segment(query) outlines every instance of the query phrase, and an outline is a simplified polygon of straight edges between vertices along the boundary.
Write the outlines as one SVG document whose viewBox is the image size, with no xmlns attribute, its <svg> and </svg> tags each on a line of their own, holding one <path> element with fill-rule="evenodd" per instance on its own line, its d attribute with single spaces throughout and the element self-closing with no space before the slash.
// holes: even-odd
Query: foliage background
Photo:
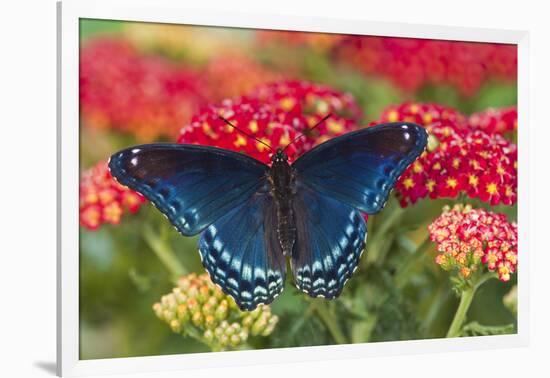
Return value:
<svg viewBox="0 0 550 378">
<path fill-rule="evenodd" d="M 149 221 L 161 227 L 165 219 L 149 206 L 117 225 L 105 225 L 93 233 L 81 228 L 81 280 L 80 284 L 81 358 L 124 357 L 209 351 L 208 347 L 192 339 L 176 334 L 154 316 L 151 306 L 173 286 L 164 268 L 139 234 L 140 225 Z M 83 20 L 81 24 L 81 47 L 98 38 L 128 39 L 141 48 L 144 54 L 151 54 L 199 68 L 228 53 L 227 46 L 272 72 L 287 75 L 290 69 L 296 77 L 322 83 L 353 94 L 365 113 L 364 124 L 377 119 L 386 106 L 408 100 L 436 102 L 454 107 L 467 114 L 493 107 L 516 105 L 516 82 L 487 81 L 473 94 L 466 96 L 451 85 L 424 85 L 416 91 L 405 91 L 383 77 L 365 74 L 352 67 L 335 64 L 323 50 L 302 48 L 288 44 L 259 44 L 253 31 L 233 29 L 196 28 L 192 37 L 184 28 L 166 33 L 140 32 L 144 24 L 111 21 Z M 373 252 L 362 257 L 369 262 L 357 271 L 347 290 L 357 297 L 351 298 L 345 293 L 342 298 L 325 305 L 344 331 L 347 342 L 369 342 L 444 337 L 458 304 L 458 297 L 454 295 L 448 274 L 433 263 L 436 254 L 434 245 L 407 267 L 407 281 L 397 284 L 394 278 L 407 262 L 406 257 L 422 243 L 428 225 L 440 212 L 443 205 L 455 202 L 444 199 L 420 202 L 407 208 L 401 222 L 390 230 L 395 237 L 382 256 Z M 271 336 L 253 340 L 251 347 L 264 348 L 331 344 L 336 342 L 321 319 L 308 309 L 319 300 L 309 300 L 288 285 L 282 296 L 273 303 L 272 310 L 281 320 Z M 514 276 L 510 282 L 489 281 L 477 292 L 467 318 L 485 325 L 515 324 L 515 316 L 503 304 L 502 299 L 515 283 Z M 81 165 L 84 170 L 103 160 L 118 149 L 138 143 L 136 137 L 129 133 L 91 127 L 83 120 L 81 124 Z M 196 238 L 184 238 L 169 230 L 168 240 L 183 265 L 190 273 L 203 271 L 196 248 Z M 389 202 L 388 209 L 368 220 L 371 236 L 388 215 L 399 210 L 396 202 Z M 496 210 L 507 214 L 512 222 L 516 217 L 516 206 L 497 206 Z M 351 311 L 345 302 L 361 303 L 360 308 Z M 179 48 L 178 41 L 198 39 L 198 43 L 188 43 Z"/>
</svg>

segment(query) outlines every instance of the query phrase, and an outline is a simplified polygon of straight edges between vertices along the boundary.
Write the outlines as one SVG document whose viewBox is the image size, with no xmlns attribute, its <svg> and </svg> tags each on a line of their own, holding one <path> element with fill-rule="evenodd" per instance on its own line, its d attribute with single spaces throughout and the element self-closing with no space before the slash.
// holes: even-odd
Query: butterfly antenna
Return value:
<svg viewBox="0 0 550 378">
<path fill-rule="evenodd" d="M 296 137 L 289 143 L 284 147 L 282 151 L 284 151 L 291 145 L 296 141 L 306 134 L 308 132 L 312 131 L 323 123 L 329 118 L 332 116 L 332 113 L 330 113 L 328 114 L 320 120 L 313 126 L 304 130 L 301 134 Z"/>
<path fill-rule="evenodd" d="M 253 139 L 262 144 L 270 149 L 270 151 L 273 151 L 273 148 L 268 144 L 252 135 L 234 125 L 229 121 L 227 119 L 220 115 L 219 118 L 224 121 L 227 125 L 237 130 L 245 135 L 250 138 Z"/>
</svg>

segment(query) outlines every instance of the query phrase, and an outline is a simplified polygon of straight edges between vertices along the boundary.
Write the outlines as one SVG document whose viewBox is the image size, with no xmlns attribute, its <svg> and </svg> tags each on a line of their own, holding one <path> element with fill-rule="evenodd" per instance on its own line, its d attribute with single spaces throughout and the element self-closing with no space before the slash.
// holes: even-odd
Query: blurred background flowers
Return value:
<svg viewBox="0 0 550 378">
<path fill-rule="evenodd" d="M 516 328 L 518 251 L 517 246 L 517 50 L 511 45 L 365 36 L 267 31 L 81 19 L 80 92 L 81 125 L 80 238 L 80 359 L 103 358 L 431 338 L 514 333 Z M 381 122 L 405 121 L 418 123 L 429 131 L 428 149 L 401 177 L 384 211 L 368 218 L 369 236 L 367 251 L 340 298 L 330 301 L 305 297 L 289 284 L 277 301 L 251 312 L 242 312 L 204 274 L 194 238 L 182 238 L 142 196 L 116 183 L 105 165 L 113 152 L 138 143 L 160 141 L 213 145 L 241 152 L 269 163 L 269 150 L 219 121 L 220 114 L 271 146 L 284 145 L 331 111 L 334 117 L 287 149 L 291 159 L 332 137 Z"/>
</svg>

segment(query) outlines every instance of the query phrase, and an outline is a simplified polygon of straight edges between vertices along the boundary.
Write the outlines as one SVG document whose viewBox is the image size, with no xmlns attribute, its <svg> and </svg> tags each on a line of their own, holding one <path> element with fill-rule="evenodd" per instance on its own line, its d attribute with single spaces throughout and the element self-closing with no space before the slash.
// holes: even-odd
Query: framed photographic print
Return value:
<svg viewBox="0 0 550 378">
<path fill-rule="evenodd" d="M 258 363 L 520 346 L 527 344 L 528 308 L 527 199 L 524 195 L 528 177 L 527 144 L 528 134 L 526 85 L 528 37 L 526 32 L 395 24 L 191 10 L 175 2 L 109 1 L 69 1 L 58 4 L 59 45 L 58 192 L 61 205 L 58 216 L 58 373 L 63 376 L 154 371 Z"/>
</svg>

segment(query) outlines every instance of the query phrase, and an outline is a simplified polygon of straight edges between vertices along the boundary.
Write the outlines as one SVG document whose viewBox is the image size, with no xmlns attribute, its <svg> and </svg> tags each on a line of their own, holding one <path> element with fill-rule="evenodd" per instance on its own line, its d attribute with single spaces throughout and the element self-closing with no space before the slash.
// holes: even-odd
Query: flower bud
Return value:
<svg viewBox="0 0 550 378">
<path fill-rule="evenodd" d="M 198 312 L 193 313 L 192 318 L 191 318 L 194 325 L 198 327 L 203 324 L 203 316 L 201 312 L 197 311 Z"/>
<path fill-rule="evenodd" d="M 222 302 L 216 309 L 215 312 L 215 316 L 217 320 L 223 320 L 227 318 L 228 312 L 228 306 Z"/>
<path fill-rule="evenodd" d="M 170 327 L 173 331 L 174 332 L 179 333 L 181 330 L 181 324 L 177 319 L 173 319 L 170 323 Z"/>
<path fill-rule="evenodd" d="M 187 306 L 185 305 L 187 304 L 180 304 L 177 309 L 177 315 L 178 319 L 182 322 L 186 322 L 189 320 L 190 316 L 190 314 Z"/>
<path fill-rule="evenodd" d="M 217 324 L 217 320 L 216 319 L 213 315 L 209 314 L 205 316 L 204 322 L 204 326 L 208 329 L 210 329 L 210 330 L 215 328 Z"/>
<path fill-rule="evenodd" d="M 163 317 L 163 309 L 161 304 L 160 303 L 156 303 L 151 307 L 153 307 L 153 311 L 154 311 L 156 316 L 162 319 Z"/>
<path fill-rule="evenodd" d="M 514 314 L 517 315 L 518 300 L 517 285 L 514 285 L 510 291 L 503 297 L 503 302 L 506 307 Z"/>
<path fill-rule="evenodd" d="M 230 342 L 231 346 L 235 347 L 239 345 L 241 341 L 241 340 L 239 336 L 240 335 L 234 334 L 230 336 Z"/>
<path fill-rule="evenodd" d="M 207 329 L 204 333 L 203 336 L 207 343 L 211 343 L 214 339 L 214 333 L 211 329 Z"/>
</svg>

